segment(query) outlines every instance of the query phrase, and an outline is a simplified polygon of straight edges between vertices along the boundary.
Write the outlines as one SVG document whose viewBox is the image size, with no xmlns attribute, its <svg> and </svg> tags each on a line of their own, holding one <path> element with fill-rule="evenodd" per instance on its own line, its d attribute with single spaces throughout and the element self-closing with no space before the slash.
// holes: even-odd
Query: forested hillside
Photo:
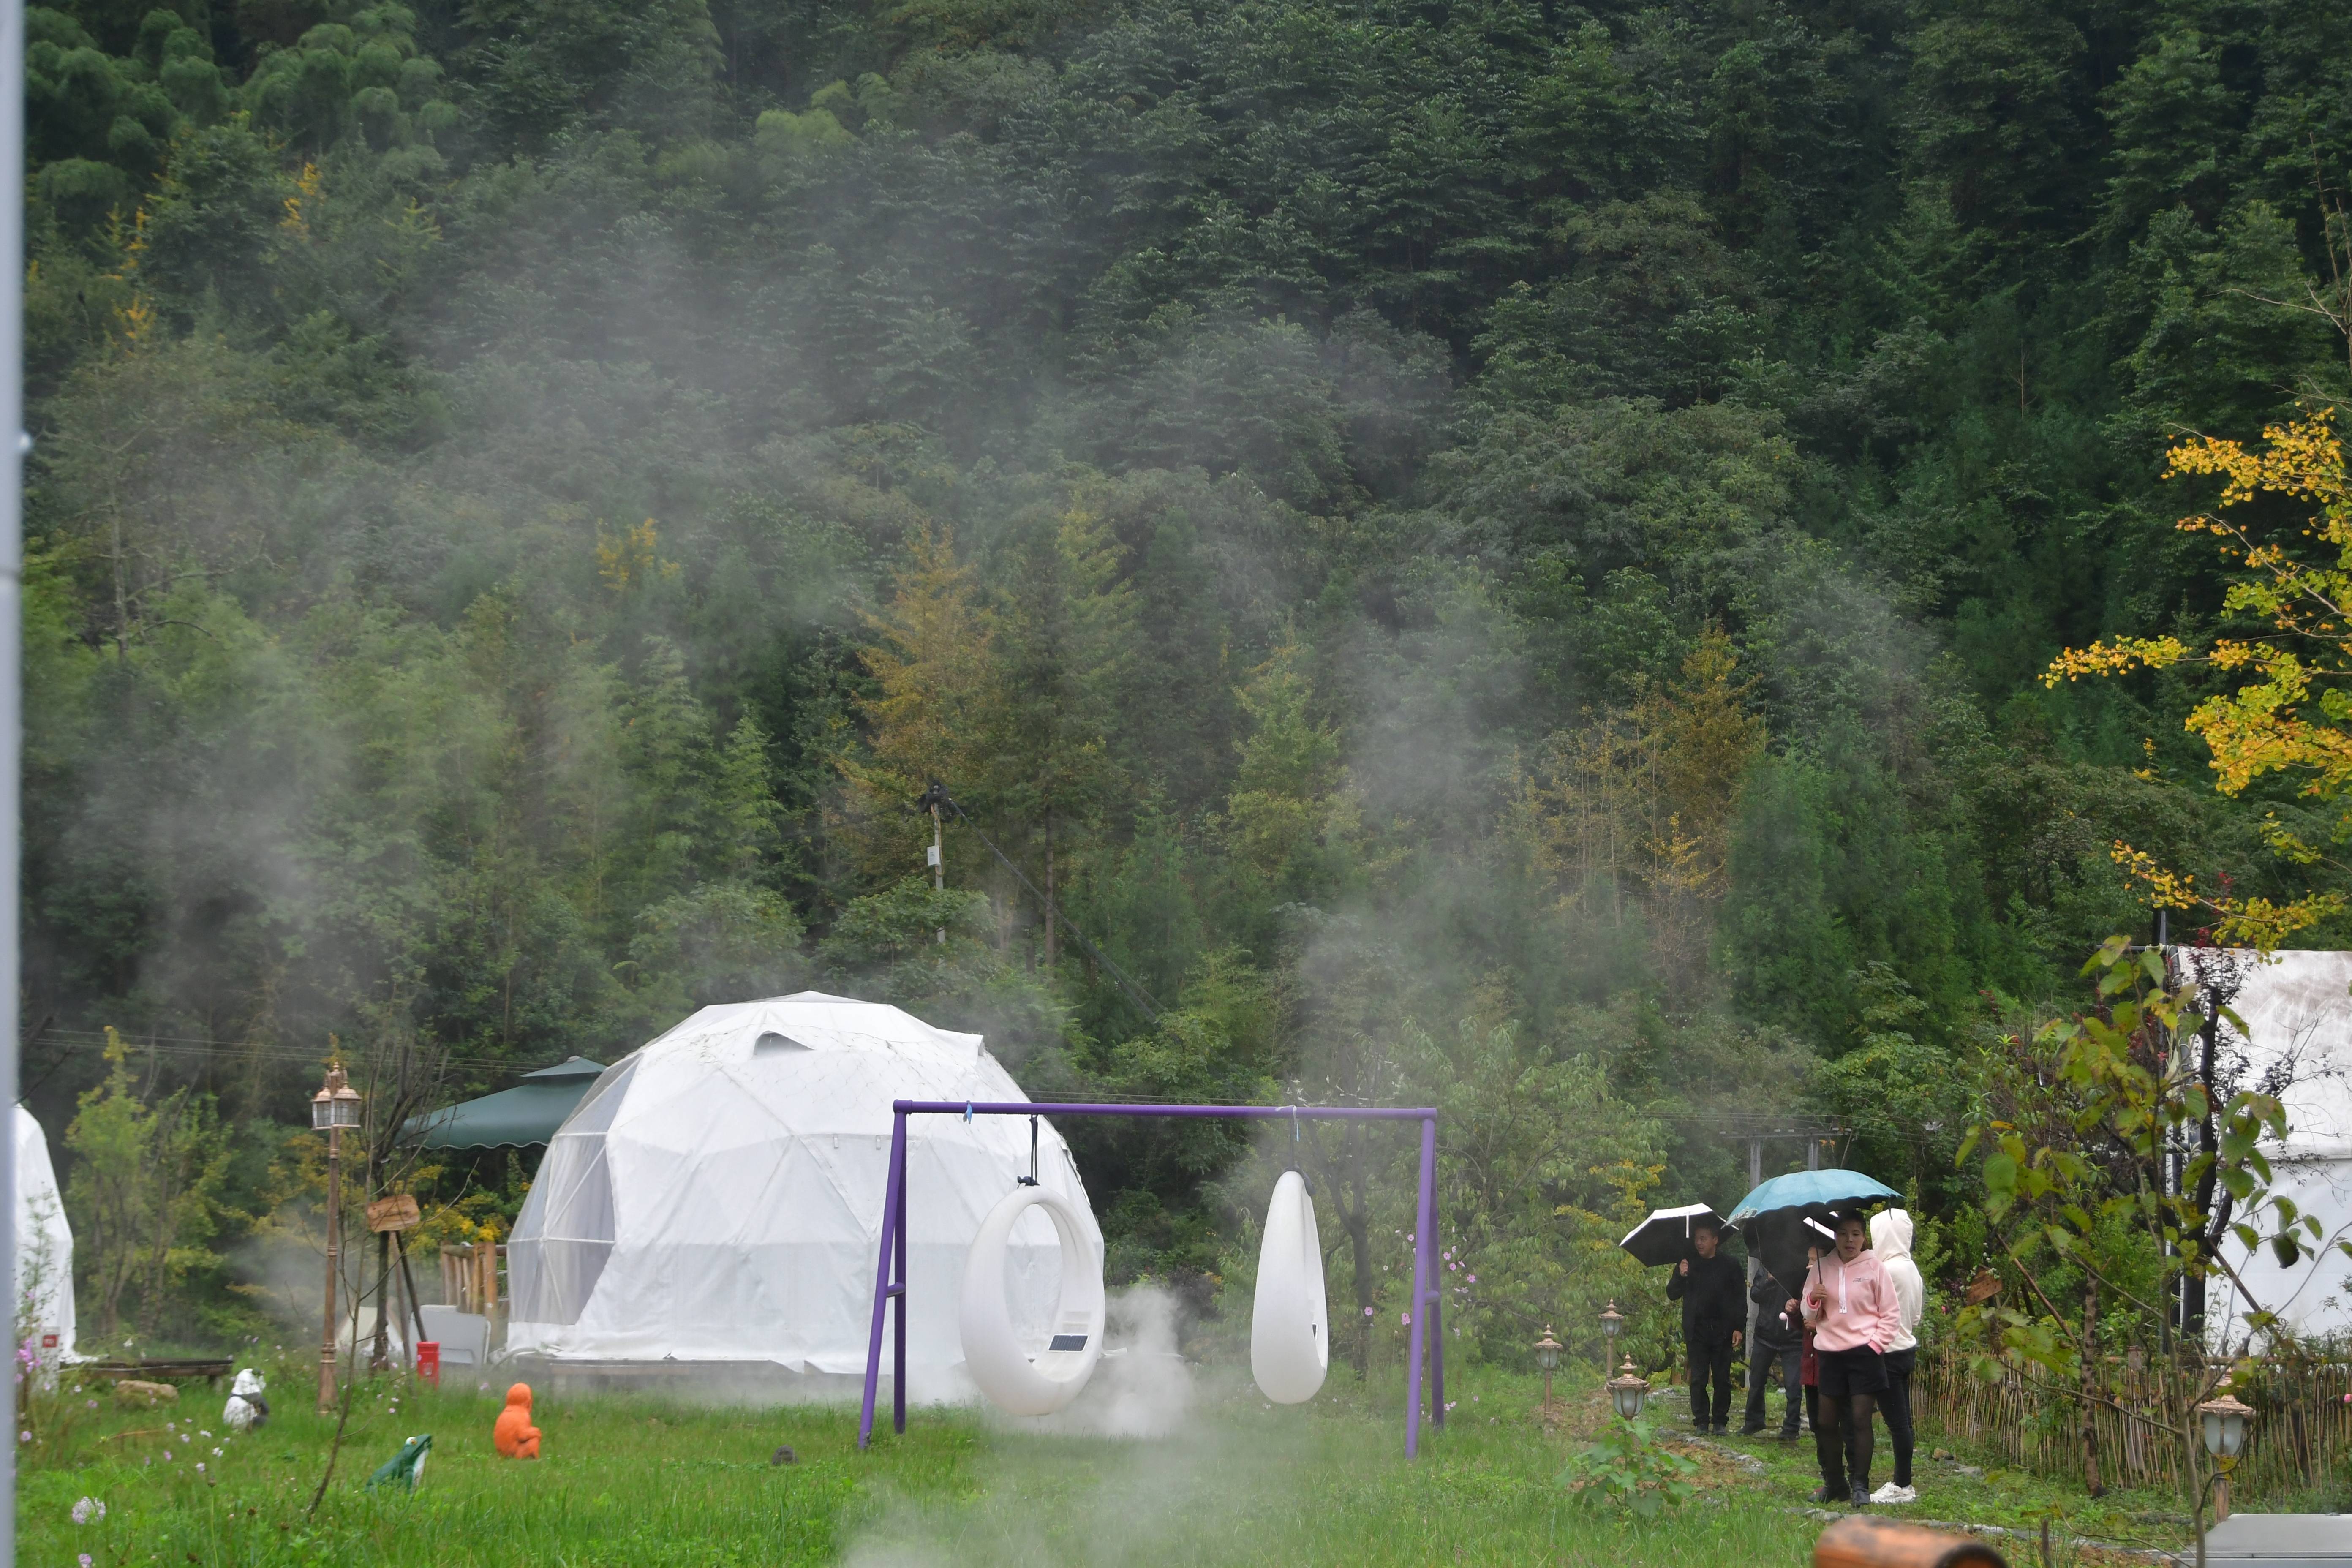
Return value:
<svg viewBox="0 0 2352 1568">
<path fill-rule="evenodd" d="M 2342 879 L 2266 847 L 2266 814 L 2324 844 L 2328 822 L 2287 780 L 2224 799 L 2183 720 L 2210 669 L 2044 689 L 2051 658 L 2109 632 L 2209 632 L 2227 585 L 2209 544 L 2173 529 L 2219 487 L 2163 478 L 2166 445 L 2188 430 L 2236 437 L 2352 394 L 2346 337 L 2303 304 L 2341 268 L 2322 217 L 2352 181 L 2352 9 L 2317 0 L 2130 5 L 1912 0 L 1678 5 L 484 0 L 451 5 L 98 0 L 31 13 L 26 1081 L 57 1138 L 116 1026 L 192 1177 L 179 1257 L 129 1288 L 150 1330 L 191 1321 L 170 1290 L 210 1279 L 299 1173 L 268 1129 L 299 1112 L 328 1047 L 407 1050 L 454 1097 L 574 1052 L 609 1060 L 703 1002 L 814 985 L 887 998 L 990 1039 L 1031 1089 L 1192 1098 L 1437 1096 L 1449 1111 L 1454 1234 L 1493 1249 L 1497 1311 L 1558 1300 L 1574 1248 L 1526 1245 L 1550 1226 L 1595 1238 L 1659 1178 L 1727 1203 L 1745 1184 L 1740 1117 L 1843 1114 L 1882 1174 L 1947 1183 L 1986 1021 L 2065 994 L 2092 947 L 2152 919 L 2109 852 L 2118 837 L 2209 884 L 2280 895 Z M 1074 1132 L 1121 1271 L 1214 1267 L 1228 1135 Z M 936 779 L 958 801 L 935 893 L 915 799 Z"/>
</svg>

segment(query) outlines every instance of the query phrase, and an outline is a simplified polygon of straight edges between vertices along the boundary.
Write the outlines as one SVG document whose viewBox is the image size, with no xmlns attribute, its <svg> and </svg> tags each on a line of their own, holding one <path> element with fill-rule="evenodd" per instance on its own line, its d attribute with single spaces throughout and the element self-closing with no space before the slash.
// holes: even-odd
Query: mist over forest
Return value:
<svg viewBox="0 0 2352 1568">
<path fill-rule="evenodd" d="M 1862 0 L 1647 5 L 473 0 L 462 5 L 92 0 L 30 13 L 25 1083 L 68 1173 L 79 1096 L 136 1100 L 179 1184 L 173 1255 L 125 1265 L 104 1314 L 191 1342 L 244 1331 L 267 1302 L 252 1260 L 318 1175 L 299 1117 L 330 1051 L 399 1066 L 412 1104 L 484 1092 L 574 1053 L 610 1062 L 701 1005 L 814 987 L 895 1002 L 940 1026 L 982 1031 L 1031 1094 L 1436 1103 L 1446 1113 L 1447 1229 L 1488 1280 L 1455 1321 L 1507 1334 L 1612 1287 L 1597 1258 L 1643 1199 L 1736 1201 L 1759 1120 L 1841 1121 L 1855 1163 L 1946 1210 L 1987 1042 L 2078 999 L 2085 955 L 2153 921 L 2114 843 L 2249 898 L 2343 887 L 2339 868 L 2282 858 L 2270 820 L 2323 844 L 2333 812 L 2277 777 L 2225 797 L 2183 716 L 2227 678 L 2207 667 L 2047 687 L 2055 655 L 2115 632 L 2199 637 L 2231 624 L 2211 543 L 2176 531 L 2220 486 L 2164 472 L 2187 432 L 2240 438 L 2352 395 L 2345 335 L 2297 303 L 2334 277 L 2324 213 L 2352 177 L 2352 9 L 2315 0 L 2116 5 Z M 1120 1278 L 1213 1278 L 1258 1178 L 1232 1129 L 1068 1127 Z M 1381 1146 L 1333 1147 L 1364 1179 L 1338 1203 L 1368 1311 L 1406 1200 Z M 511 1222 L 527 1170 L 432 1171 L 456 1233 Z M 916 800 L 935 779 L 956 801 L 935 891 Z M 2341 917 L 2295 944 L 2352 946 Z"/>
</svg>

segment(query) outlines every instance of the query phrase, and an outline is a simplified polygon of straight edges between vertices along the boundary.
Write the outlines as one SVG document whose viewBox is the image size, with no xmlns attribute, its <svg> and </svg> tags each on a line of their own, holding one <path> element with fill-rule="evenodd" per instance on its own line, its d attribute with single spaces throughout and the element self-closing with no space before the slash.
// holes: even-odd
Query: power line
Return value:
<svg viewBox="0 0 2352 1568">
<path fill-rule="evenodd" d="M 117 1035 L 123 1047 L 133 1054 L 256 1060 L 314 1066 L 338 1053 L 283 1047 L 245 1045 L 186 1037 Z M 103 1031 L 51 1028 L 43 1032 L 39 1041 L 55 1041 L 73 1053 L 104 1049 L 108 1037 Z M 450 1055 L 440 1058 L 448 1067 L 530 1072 L 536 1068 L 501 1058 Z M 340 1054 L 364 1060 L 364 1051 L 347 1051 Z"/>
</svg>

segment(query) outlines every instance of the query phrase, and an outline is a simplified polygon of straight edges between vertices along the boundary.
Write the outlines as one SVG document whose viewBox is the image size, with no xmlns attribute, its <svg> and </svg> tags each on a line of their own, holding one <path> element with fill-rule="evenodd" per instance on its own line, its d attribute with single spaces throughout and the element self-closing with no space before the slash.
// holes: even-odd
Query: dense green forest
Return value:
<svg viewBox="0 0 2352 1568">
<path fill-rule="evenodd" d="M 2211 885 L 2284 894 L 2338 877 L 2266 848 L 2263 818 L 2315 816 L 2287 784 L 2223 799 L 2183 718 L 2210 670 L 2044 689 L 2050 658 L 2105 633 L 2210 630 L 2226 579 L 2173 521 L 2213 493 L 2163 476 L 2166 444 L 2189 430 L 2232 437 L 2352 394 L 2344 335 L 2297 303 L 2335 274 L 2324 213 L 2352 177 L 2352 10 L 2312 0 L 1475 4 L 1031 0 L 475 0 L 87 2 L 31 12 L 26 1082 L 54 1141 L 104 1076 L 102 1029 L 128 1045 L 112 1094 L 145 1097 L 188 1173 L 175 1255 L 120 1288 L 145 1332 L 226 1333 L 244 1247 L 310 1166 L 285 1136 L 330 1048 L 395 1054 L 451 1097 L 576 1052 L 609 1061 L 699 1004 L 812 985 L 885 998 L 990 1039 L 1031 1089 L 1194 1097 L 1433 1098 L 1449 1110 L 1450 1233 L 1488 1263 L 1496 1322 L 1564 1307 L 1579 1258 L 1645 1192 L 1737 1197 L 1757 1118 L 1843 1117 L 1858 1163 L 1939 1201 L 1992 1021 L 2069 995 L 2085 954 L 2151 917 L 2109 853 L 2119 837 Z M 1122 1274 L 1217 1268 L 1235 1135 L 1073 1131 Z M 935 893 L 915 798 L 938 779 L 958 801 Z"/>
</svg>

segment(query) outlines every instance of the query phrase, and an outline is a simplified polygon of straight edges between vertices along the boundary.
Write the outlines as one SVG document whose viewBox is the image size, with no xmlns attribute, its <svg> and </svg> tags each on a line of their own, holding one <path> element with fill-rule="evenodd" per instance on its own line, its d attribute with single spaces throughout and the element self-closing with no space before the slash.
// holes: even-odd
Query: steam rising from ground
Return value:
<svg viewBox="0 0 2352 1568">
<path fill-rule="evenodd" d="M 1156 1285 L 1141 1284 L 1113 1296 L 1107 1305 L 1109 1345 L 1085 1390 L 1070 1406 L 1052 1416 L 1035 1420 L 1003 1418 L 1002 1424 L 1037 1433 L 1139 1439 L 1160 1439 L 1176 1431 L 1192 1412 L 1195 1370 L 1178 1353 L 1178 1300 Z"/>
<path fill-rule="evenodd" d="M 1179 1302 L 1168 1291 L 1145 1284 L 1121 1293 L 1109 1302 L 1113 1343 L 1081 1397 L 1057 1416 L 1037 1420 L 992 1419 L 997 1435 L 961 1489 L 965 1500 L 939 1505 L 906 1499 L 891 1508 L 851 1542 L 845 1560 L 853 1568 L 930 1568 L 950 1564 L 1124 1564 L 1172 1560 L 1230 1560 L 1265 1515 L 1286 1516 L 1299 1505 L 1289 1489 L 1296 1467 L 1318 1450 L 1318 1433 L 1309 1409 L 1268 1406 L 1239 1373 L 1195 1368 L 1176 1353 Z"/>
</svg>

